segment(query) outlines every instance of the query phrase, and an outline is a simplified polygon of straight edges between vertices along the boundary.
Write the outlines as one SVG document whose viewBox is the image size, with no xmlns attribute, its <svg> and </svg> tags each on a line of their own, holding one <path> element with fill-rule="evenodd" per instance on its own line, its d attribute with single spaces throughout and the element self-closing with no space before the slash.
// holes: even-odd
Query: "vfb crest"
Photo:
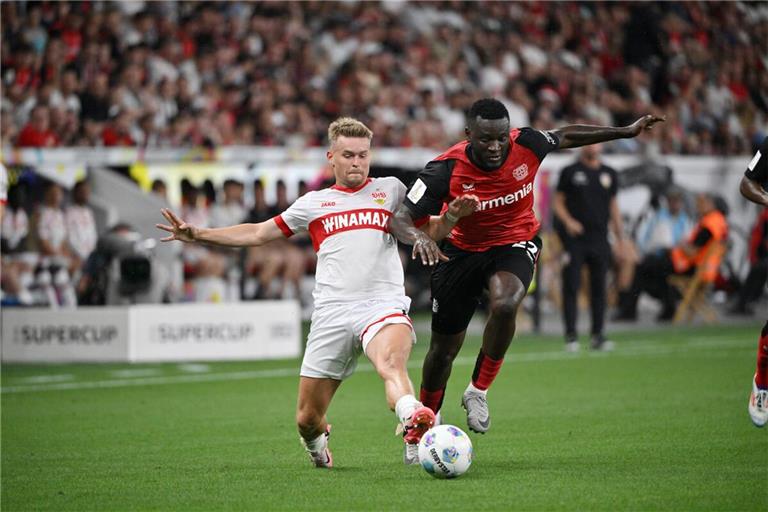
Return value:
<svg viewBox="0 0 768 512">
<path fill-rule="evenodd" d="M 371 195 L 373 199 L 377 204 L 382 205 L 385 203 L 387 196 L 386 192 L 380 191 L 376 190 L 378 191 L 373 191 Z"/>
</svg>

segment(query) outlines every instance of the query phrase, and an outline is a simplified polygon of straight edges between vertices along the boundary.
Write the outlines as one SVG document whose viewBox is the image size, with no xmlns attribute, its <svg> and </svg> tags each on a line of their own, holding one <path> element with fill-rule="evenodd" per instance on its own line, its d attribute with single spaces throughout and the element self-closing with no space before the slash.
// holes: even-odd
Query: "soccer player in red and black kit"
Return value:
<svg viewBox="0 0 768 512">
<path fill-rule="evenodd" d="M 758 349 L 756 372 L 753 381 L 748 407 L 748 411 L 753 423 L 758 427 L 762 427 L 768 423 L 768 322 L 767 320 L 760 334 Z M 740 192 L 744 197 L 753 202 L 768 208 L 768 137 L 766 137 L 754 157 L 750 162 L 740 185 Z"/>
<path fill-rule="evenodd" d="M 418 241 L 415 226 L 441 212 L 451 199 L 466 194 L 478 196 L 480 203 L 475 213 L 460 220 L 442 246 L 441 260 L 433 272 L 431 283 L 433 306 L 431 343 L 424 364 L 420 397 L 422 402 L 436 412 L 440 409 L 453 362 L 462 345 L 467 327 L 485 287 L 489 293 L 489 314 L 471 382 L 461 399 L 467 413 L 468 426 L 473 432 L 486 433 L 491 423 L 485 395 L 500 369 L 505 354 L 514 334 L 516 314 L 532 279 L 541 244 L 537 234 L 539 223 L 533 212 L 533 182 L 541 161 L 549 152 L 617 139 L 634 137 L 663 119 L 648 114 L 627 127 L 608 127 L 573 125 L 550 131 L 540 131 L 529 128 L 510 129 L 509 115 L 503 104 L 495 99 L 480 99 L 470 107 L 465 132 L 468 138 L 428 163 L 410 189 L 404 202 L 396 214 L 397 224 L 402 223 L 417 238 L 413 256 L 427 251 L 428 240 Z"/>
</svg>

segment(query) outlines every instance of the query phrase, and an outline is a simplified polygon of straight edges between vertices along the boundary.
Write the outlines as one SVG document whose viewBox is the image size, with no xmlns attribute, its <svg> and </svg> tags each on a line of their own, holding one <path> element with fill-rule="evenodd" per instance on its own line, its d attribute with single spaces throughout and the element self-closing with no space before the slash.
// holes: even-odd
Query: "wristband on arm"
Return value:
<svg viewBox="0 0 768 512">
<path fill-rule="evenodd" d="M 459 217 L 456 216 L 452 214 L 448 211 L 446 210 L 444 214 L 445 217 L 450 223 L 455 224 L 459 221 Z"/>
</svg>

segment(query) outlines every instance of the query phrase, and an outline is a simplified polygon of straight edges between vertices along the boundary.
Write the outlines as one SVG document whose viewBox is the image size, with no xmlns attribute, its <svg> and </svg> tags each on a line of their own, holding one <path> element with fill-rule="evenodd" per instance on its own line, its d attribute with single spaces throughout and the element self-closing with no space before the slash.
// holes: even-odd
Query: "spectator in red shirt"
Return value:
<svg viewBox="0 0 768 512">
<path fill-rule="evenodd" d="M 59 140 L 55 133 L 50 129 L 50 115 L 48 107 L 41 105 L 37 105 L 32 111 L 29 122 L 24 126 L 19 134 L 17 141 L 17 146 L 24 147 L 53 147 L 59 145 Z"/>
<path fill-rule="evenodd" d="M 83 18 L 78 12 L 71 12 L 66 19 L 66 25 L 60 34 L 66 48 L 66 61 L 71 62 L 75 60 L 81 51 L 83 40 L 82 34 Z"/>
<path fill-rule="evenodd" d="M 6 65 L 5 58 L 3 64 L 6 69 L 3 74 L 6 84 L 18 85 L 26 89 L 27 88 L 33 89 L 39 86 L 40 82 L 40 78 L 34 52 L 29 45 L 23 44 L 14 51 L 15 55 L 11 55 L 10 66 Z"/>
<path fill-rule="evenodd" d="M 104 146 L 134 146 L 136 143 L 131 136 L 130 132 L 131 126 L 131 115 L 127 112 L 121 112 L 105 127 L 102 135 Z"/>
</svg>

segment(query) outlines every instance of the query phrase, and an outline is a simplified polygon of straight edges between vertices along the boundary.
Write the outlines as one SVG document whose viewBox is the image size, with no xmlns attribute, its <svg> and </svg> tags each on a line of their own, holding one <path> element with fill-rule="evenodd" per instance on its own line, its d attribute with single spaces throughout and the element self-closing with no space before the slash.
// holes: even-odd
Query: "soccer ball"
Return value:
<svg viewBox="0 0 768 512">
<path fill-rule="evenodd" d="M 419 459 L 422 466 L 428 473 L 437 478 L 455 478 L 460 476 L 468 470 L 472 462 L 473 454 L 472 444 L 467 434 L 457 427 L 450 425 L 440 425 L 432 428 L 423 435 L 419 444 Z"/>
</svg>

